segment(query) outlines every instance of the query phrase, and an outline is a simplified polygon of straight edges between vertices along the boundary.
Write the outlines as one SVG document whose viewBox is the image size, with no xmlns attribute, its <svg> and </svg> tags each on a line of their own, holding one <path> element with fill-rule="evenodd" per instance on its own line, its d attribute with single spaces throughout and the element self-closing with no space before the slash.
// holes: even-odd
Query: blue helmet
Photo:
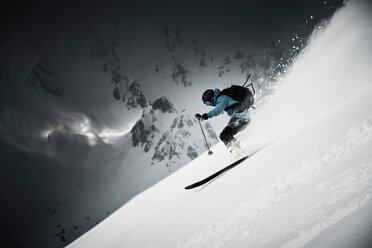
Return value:
<svg viewBox="0 0 372 248">
<path fill-rule="evenodd" d="M 205 103 L 207 101 L 211 101 L 213 99 L 214 95 L 214 90 L 210 89 L 208 89 L 203 93 L 202 98 L 203 103 Z"/>
</svg>

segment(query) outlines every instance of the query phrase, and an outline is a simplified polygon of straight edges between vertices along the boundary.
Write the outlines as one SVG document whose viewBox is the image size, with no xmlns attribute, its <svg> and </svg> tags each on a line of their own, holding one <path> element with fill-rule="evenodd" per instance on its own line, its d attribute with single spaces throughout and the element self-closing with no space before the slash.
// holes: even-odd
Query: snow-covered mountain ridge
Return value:
<svg viewBox="0 0 372 248">
<path fill-rule="evenodd" d="M 152 104 L 148 108 L 144 109 L 141 119 L 135 124 L 131 130 L 131 135 L 125 143 L 132 143 L 134 147 L 139 146 L 143 147 L 144 152 L 152 154 L 152 165 L 163 162 L 167 168 L 171 171 L 178 168 L 182 164 L 197 157 L 201 151 L 205 151 L 206 147 L 202 140 L 197 141 L 192 138 L 192 133 L 200 132 L 196 120 L 184 111 L 180 113 L 177 112 L 167 98 L 163 97 L 158 99 Z M 203 125 L 207 133 L 210 144 L 215 144 L 219 141 L 217 135 L 208 122 Z M 171 168 L 175 166 L 177 168 Z"/>
</svg>

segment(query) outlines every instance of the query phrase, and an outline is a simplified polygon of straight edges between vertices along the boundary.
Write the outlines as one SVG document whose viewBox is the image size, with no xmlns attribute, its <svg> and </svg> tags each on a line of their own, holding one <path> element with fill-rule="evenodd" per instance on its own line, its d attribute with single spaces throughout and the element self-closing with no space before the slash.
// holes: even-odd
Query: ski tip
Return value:
<svg viewBox="0 0 372 248">
<path fill-rule="evenodd" d="M 193 184 L 187 186 L 183 189 L 190 190 L 188 189 L 193 189 L 195 185 Z"/>
</svg>

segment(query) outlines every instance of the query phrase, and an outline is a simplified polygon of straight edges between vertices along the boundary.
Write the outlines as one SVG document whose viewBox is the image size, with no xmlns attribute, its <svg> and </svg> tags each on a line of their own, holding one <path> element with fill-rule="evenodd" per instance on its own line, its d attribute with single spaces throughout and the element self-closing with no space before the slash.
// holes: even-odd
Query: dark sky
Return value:
<svg viewBox="0 0 372 248">
<path fill-rule="evenodd" d="M 248 42 L 254 46 L 258 46 L 281 38 L 284 43 L 297 33 L 302 36 L 310 33 L 314 24 L 318 23 L 322 19 L 328 17 L 342 1 L 338 0 L 284 0 L 280 1 L 264 0 L 245 0 L 217 1 L 209 0 L 201 1 L 195 0 L 183 1 L 177 0 L 171 1 L 167 0 L 153 1 L 142 0 L 136 1 L 28 1 L 22 4 L 18 3 L 3 3 L 1 7 L 2 11 L 1 20 L 1 33 L 0 42 L 7 40 L 9 35 L 18 31 L 29 32 L 29 39 L 34 35 L 39 35 L 46 31 L 65 28 L 76 22 L 84 21 L 92 16 L 103 14 L 114 15 L 119 14 L 133 20 L 140 21 L 161 27 L 168 26 L 178 28 L 187 33 L 213 38 L 216 44 L 237 41 Z"/>
</svg>

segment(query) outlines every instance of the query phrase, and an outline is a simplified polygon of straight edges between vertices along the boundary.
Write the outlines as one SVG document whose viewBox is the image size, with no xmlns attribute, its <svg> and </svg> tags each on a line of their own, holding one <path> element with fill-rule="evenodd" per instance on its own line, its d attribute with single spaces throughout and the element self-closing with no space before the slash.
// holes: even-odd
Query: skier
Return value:
<svg viewBox="0 0 372 248">
<path fill-rule="evenodd" d="M 232 153 L 240 153 L 241 149 L 239 143 L 234 135 L 243 130 L 250 124 L 250 115 L 248 109 L 253 105 L 254 99 L 253 95 L 248 88 L 242 86 L 232 85 L 232 86 L 221 91 L 217 88 L 214 90 L 208 89 L 203 93 L 202 98 L 203 103 L 209 106 L 215 107 L 214 109 L 202 115 L 198 113 L 194 117 L 200 120 L 205 120 L 217 116 L 226 111 L 229 117 L 231 118 L 227 125 L 220 134 L 220 138 Z"/>
</svg>

